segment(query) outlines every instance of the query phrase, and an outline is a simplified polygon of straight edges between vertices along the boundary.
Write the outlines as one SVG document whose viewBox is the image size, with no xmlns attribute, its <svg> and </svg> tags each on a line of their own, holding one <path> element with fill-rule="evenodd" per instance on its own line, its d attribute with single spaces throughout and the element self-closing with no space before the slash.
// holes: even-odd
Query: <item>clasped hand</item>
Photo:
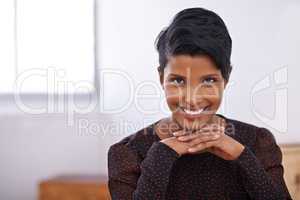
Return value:
<svg viewBox="0 0 300 200">
<path fill-rule="evenodd" d="M 181 130 L 177 131 L 173 133 L 173 137 L 169 137 L 160 141 L 163 142 L 176 151 L 179 155 L 190 154 L 196 154 L 201 153 L 207 151 L 225 160 L 234 160 L 239 157 L 243 150 L 244 150 L 244 146 L 233 138 L 225 134 L 225 125 L 223 124 L 213 123 L 205 126 L 199 130 L 192 132 Z"/>
</svg>

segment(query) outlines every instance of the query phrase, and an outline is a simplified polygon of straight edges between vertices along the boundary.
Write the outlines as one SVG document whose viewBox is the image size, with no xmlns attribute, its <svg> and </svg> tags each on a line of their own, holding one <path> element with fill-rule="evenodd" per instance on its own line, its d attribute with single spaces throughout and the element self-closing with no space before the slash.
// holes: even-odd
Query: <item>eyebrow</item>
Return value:
<svg viewBox="0 0 300 200">
<path fill-rule="evenodd" d="M 204 78 L 205 78 L 213 76 L 218 76 L 220 75 L 215 73 L 213 74 L 206 74 L 201 77 Z M 185 78 L 187 77 L 177 74 L 171 73 L 167 76 L 174 76 L 184 78 Z"/>
<path fill-rule="evenodd" d="M 187 77 L 177 74 L 171 73 L 167 76 L 173 76 L 180 77 L 185 79 Z"/>
</svg>

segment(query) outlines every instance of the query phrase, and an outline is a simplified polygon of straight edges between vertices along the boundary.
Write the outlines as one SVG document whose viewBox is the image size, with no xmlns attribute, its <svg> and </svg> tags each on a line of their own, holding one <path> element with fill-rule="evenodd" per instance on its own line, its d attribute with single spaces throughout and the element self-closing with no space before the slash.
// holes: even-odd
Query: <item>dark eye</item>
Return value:
<svg viewBox="0 0 300 200">
<path fill-rule="evenodd" d="M 203 80 L 204 84 L 208 84 L 209 85 L 214 83 L 218 81 L 217 80 L 216 78 L 209 77 Z"/>
<path fill-rule="evenodd" d="M 185 81 L 183 78 L 179 77 L 173 77 L 175 78 L 171 78 L 170 81 L 172 84 L 178 85 L 182 85 L 186 82 Z"/>
</svg>

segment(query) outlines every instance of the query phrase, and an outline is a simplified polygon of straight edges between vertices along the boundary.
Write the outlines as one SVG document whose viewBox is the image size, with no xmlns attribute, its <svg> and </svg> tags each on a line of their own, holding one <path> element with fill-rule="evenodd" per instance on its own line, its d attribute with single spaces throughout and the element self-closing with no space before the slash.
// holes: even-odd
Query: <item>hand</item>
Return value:
<svg viewBox="0 0 300 200">
<path fill-rule="evenodd" d="M 177 139 L 177 137 L 173 136 L 171 137 L 169 137 L 161 140 L 159 141 L 167 145 L 179 154 L 180 156 L 185 154 L 189 153 L 188 150 L 188 149 L 192 147 L 189 143 L 185 142 L 183 142 Z M 181 130 L 175 133 L 182 134 L 183 130 Z"/>
<path fill-rule="evenodd" d="M 188 150 L 189 153 L 200 153 L 206 150 L 211 153 L 226 160 L 234 160 L 239 157 L 243 150 L 244 150 L 244 146 L 237 141 L 232 138 L 224 133 L 225 129 L 224 123 L 212 123 L 207 125 L 203 128 L 191 134 L 187 134 L 187 132 L 178 132 L 174 133 L 174 135 L 178 141 L 186 143 L 187 146 L 192 146 Z"/>
</svg>

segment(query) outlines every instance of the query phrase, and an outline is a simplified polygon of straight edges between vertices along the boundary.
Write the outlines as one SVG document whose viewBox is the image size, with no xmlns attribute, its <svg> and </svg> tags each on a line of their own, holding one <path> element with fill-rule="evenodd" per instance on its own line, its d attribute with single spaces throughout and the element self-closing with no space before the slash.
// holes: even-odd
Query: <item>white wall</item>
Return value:
<svg viewBox="0 0 300 200">
<path fill-rule="evenodd" d="M 279 143 L 292 143 L 300 141 L 300 136 L 298 132 L 297 114 L 300 114 L 300 110 L 297 103 L 300 99 L 297 86 L 299 82 L 298 76 L 300 72 L 299 67 L 298 53 L 300 27 L 298 25 L 300 18 L 300 2 L 294 0 L 282 1 L 278 0 L 254 1 L 218 1 L 214 0 L 188 1 L 171 0 L 167 1 L 143 1 L 135 0 L 127 1 L 107 0 L 102 3 L 100 19 L 101 26 L 102 24 L 100 48 L 101 67 L 122 70 L 131 75 L 135 89 L 144 81 L 158 81 L 156 70 L 158 63 L 158 57 L 154 47 L 154 40 L 162 28 L 168 24 L 173 16 L 182 9 L 190 7 L 203 7 L 213 10 L 221 16 L 227 25 L 233 41 L 233 48 L 232 59 L 233 69 L 230 86 L 226 89 L 222 107 L 219 111 L 229 117 L 269 128 L 275 135 Z M 103 86 L 108 97 L 122 96 L 122 98 L 110 98 L 110 106 L 119 105 L 127 99 L 126 84 L 120 84 L 121 78 L 108 82 L 107 86 Z M 121 114 L 128 120 L 138 121 L 156 119 L 167 114 L 162 112 L 151 115 L 146 115 L 138 111 L 133 102 L 130 111 Z M 148 102 L 141 102 L 143 106 L 151 107 L 159 111 L 157 104 L 158 99 L 152 100 L 147 99 Z"/>
<path fill-rule="evenodd" d="M 270 128 L 275 135 L 279 143 L 289 143 L 300 142 L 297 124 L 299 109 L 297 103 L 300 99 L 297 87 L 300 62 L 298 58 L 298 52 L 300 29 L 297 22 L 300 18 L 300 3 L 294 0 L 278 1 L 265 0 L 237 1 L 230 0 L 226 1 L 206 0 L 201 1 L 157 0 L 148 1 L 134 0 L 129 1 L 105 0 L 98 0 L 98 45 L 99 51 L 98 58 L 100 71 L 106 69 L 121 71 L 129 76 L 134 88 L 130 91 L 137 93 L 137 87 L 146 81 L 147 85 L 139 92 L 155 94 L 154 87 L 159 88 L 156 70 L 158 59 L 154 46 L 154 40 L 161 29 L 168 24 L 171 19 L 178 11 L 188 7 L 201 6 L 215 11 L 223 18 L 227 25 L 233 40 L 233 48 L 232 61 L 234 67 L 231 79 L 231 86 L 227 88 L 223 105 L 220 111 L 228 117 Z M 86 114 L 75 116 L 73 125 L 68 124 L 67 113 L 32 115 L 23 113 L 15 106 L 13 96 L 1 96 L 0 135 L 0 157 L 1 161 L 0 182 L 0 199 L 10 200 L 19 199 L 25 200 L 34 199 L 37 193 L 37 183 L 42 179 L 61 173 L 105 173 L 107 169 L 106 153 L 109 145 L 142 127 L 169 114 L 163 100 L 162 93 L 156 93 L 158 97 L 151 99 L 144 98 L 137 101 L 141 108 L 158 112 L 149 115 L 139 111 L 133 101 L 129 101 L 129 108 L 120 113 L 112 115 L 100 113 L 96 111 Z M 131 98 L 129 85 L 126 79 L 110 73 L 102 77 L 99 72 L 101 92 L 102 111 L 124 105 Z M 283 81 L 279 91 L 276 84 L 254 96 L 254 107 L 251 106 L 251 91 L 258 86 L 265 87 L 264 83 L 258 84 L 263 79 L 286 65 L 288 77 L 286 84 L 284 71 L 279 72 L 279 78 Z M 279 117 L 284 116 L 285 99 L 287 99 L 288 111 L 288 130 L 281 133 L 276 129 L 284 128 L 286 119 L 265 122 L 254 114 L 259 112 L 263 115 L 272 116 L 275 105 L 279 105 Z M 33 96 L 34 104 L 38 104 L 46 100 Z M 282 92 L 275 103 L 274 97 L 275 91 Z M 164 110 L 160 110 L 160 103 L 164 106 Z M 288 88 L 288 96 L 283 92 Z"/>
</svg>

